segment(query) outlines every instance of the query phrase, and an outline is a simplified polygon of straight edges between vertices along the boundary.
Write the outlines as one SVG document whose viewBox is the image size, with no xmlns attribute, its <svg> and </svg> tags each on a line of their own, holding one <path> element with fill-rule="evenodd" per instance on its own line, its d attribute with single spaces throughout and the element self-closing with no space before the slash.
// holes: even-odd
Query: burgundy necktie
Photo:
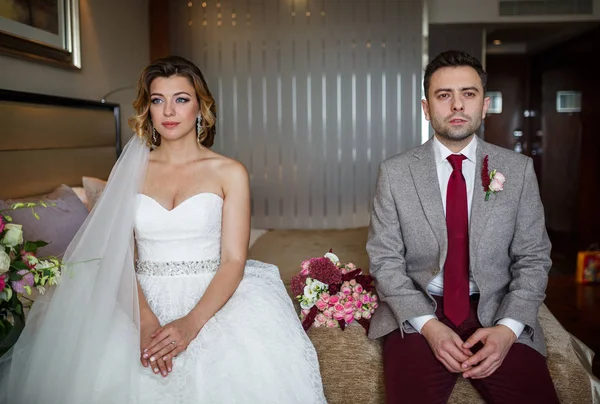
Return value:
<svg viewBox="0 0 600 404">
<path fill-rule="evenodd" d="M 467 319 L 469 311 L 469 247 L 468 224 L 468 212 L 466 182 L 462 173 L 462 161 L 467 158 L 461 154 L 448 156 L 447 158 L 453 168 L 448 184 L 446 199 L 446 217 L 448 241 L 448 251 L 444 269 L 444 292 L 443 299 L 445 316 L 457 327 Z"/>
</svg>

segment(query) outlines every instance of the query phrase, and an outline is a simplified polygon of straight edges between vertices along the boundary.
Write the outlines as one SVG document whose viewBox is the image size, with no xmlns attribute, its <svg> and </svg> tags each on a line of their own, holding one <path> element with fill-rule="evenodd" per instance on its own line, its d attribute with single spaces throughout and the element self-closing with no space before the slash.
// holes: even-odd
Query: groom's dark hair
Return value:
<svg viewBox="0 0 600 404">
<path fill-rule="evenodd" d="M 465 66 L 473 68 L 478 74 L 481 80 L 484 92 L 486 91 L 487 81 L 487 75 L 483 68 L 481 63 L 478 59 L 463 51 L 450 50 L 441 53 L 434 58 L 427 66 L 425 70 L 423 86 L 424 85 L 425 96 L 428 100 L 428 92 L 432 75 L 438 70 L 444 67 L 458 67 Z"/>
</svg>

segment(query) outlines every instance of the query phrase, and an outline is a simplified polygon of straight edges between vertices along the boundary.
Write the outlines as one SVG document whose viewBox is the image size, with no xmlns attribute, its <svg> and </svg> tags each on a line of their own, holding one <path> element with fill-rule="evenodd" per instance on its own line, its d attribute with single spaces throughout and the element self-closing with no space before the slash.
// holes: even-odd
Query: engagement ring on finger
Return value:
<svg viewBox="0 0 600 404">
<path fill-rule="evenodd" d="M 176 341 L 171 341 L 171 344 L 176 345 Z"/>
</svg>

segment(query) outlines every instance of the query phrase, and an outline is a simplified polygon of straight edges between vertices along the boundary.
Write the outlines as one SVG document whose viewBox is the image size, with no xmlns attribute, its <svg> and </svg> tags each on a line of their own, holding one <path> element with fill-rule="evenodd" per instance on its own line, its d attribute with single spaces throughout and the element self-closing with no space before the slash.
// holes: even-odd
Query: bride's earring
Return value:
<svg viewBox="0 0 600 404">
<path fill-rule="evenodd" d="M 156 130 L 154 126 L 152 126 L 152 142 L 151 147 L 153 150 L 157 148 L 158 146 L 158 136 Z"/>
<path fill-rule="evenodd" d="M 202 122 L 202 118 L 201 115 L 198 115 L 196 124 L 197 134 L 197 142 L 200 147 L 201 147 L 201 142 L 200 137 L 203 132 Z"/>
</svg>

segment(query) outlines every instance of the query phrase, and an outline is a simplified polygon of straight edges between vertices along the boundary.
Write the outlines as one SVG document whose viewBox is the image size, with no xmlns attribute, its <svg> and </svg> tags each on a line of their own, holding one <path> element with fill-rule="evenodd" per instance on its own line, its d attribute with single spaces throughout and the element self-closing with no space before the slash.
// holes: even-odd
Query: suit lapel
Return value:
<svg viewBox="0 0 600 404">
<path fill-rule="evenodd" d="M 410 164 L 410 170 L 422 208 L 433 231 L 440 247 L 440 263 L 445 262 L 447 251 L 447 230 L 440 191 L 434 154 L 432 140 L 431 140 L 415 151 L 414 156 L 416 160 Z"/>
<path fill-rule="evenodd" d="M 476 254 L 479 242 L 488 220 L 493 211 L 493 209 L 496 199 L 496 195 L 491 195 L 488 201 L 485 201 L 485 193 L 482 183 L 482 169 L 484 157 L 488 154 L 488 167 L 490 171 L 497 168 L 497 161 L 494 160 L 495 154 L 487 147 L 487 143 L 476 137 L 478 142 L 476 156 L 477 154 L 476 168 L 473 192 L 473 197 L 471 209 L 469 235 L 469 241 L 470 263 L 476 263 Z"/>
</svg>

